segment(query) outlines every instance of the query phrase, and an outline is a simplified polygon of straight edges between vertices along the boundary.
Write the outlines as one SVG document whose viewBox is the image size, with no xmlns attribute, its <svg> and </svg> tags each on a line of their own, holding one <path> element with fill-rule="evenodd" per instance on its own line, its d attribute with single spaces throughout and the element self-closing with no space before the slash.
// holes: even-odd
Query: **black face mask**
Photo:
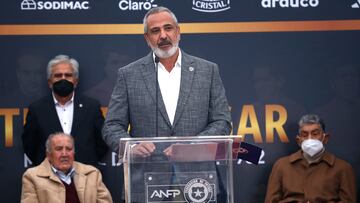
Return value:
<svg viewBox="0 0 360 203">
<path fill-rule="evenodd" d="M 53 84 L 53 89 L 54 93 L 62 97 L 66 97 L 67 96 L 71 93 L 73 92 L 74 88 L 74 84 L 65 79 L 63 79 L 58 81 Z"/>
</svg>

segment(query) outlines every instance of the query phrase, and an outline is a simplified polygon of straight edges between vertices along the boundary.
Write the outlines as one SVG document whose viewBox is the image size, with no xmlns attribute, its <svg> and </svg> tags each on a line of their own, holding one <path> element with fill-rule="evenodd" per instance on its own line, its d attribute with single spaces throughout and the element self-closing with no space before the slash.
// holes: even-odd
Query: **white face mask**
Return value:
<svg viewBox="0 0 360 203">
<path fill-rule="evenodd" d="M 323 143 L 319 140 L 315 139 L 306 139 L 301 143 L 301 147 L 303 151 L 304 152 L 310 156 L 312 157 L 317 154 L 321 151 L 322 151 L 323 147 Z"/>
</svg>

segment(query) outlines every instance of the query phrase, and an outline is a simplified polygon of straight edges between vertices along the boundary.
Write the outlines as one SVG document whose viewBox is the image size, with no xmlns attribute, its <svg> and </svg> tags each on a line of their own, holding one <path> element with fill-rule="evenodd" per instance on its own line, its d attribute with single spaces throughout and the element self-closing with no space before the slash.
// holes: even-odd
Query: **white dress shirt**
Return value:
<svg viewBox="0 0 360 203">
<path fill-rule="evenodd" d="M 158 80 L 161 93 L 166 109 L 171 124 L 173 124 L 174 119 L 176 111 L 179 94 L 180 89 L 181 75 L 181 52 L 179 49 L 179 54 L 176 62 L 175 65 L 171 71 L 172 72 L 168 72 L 163 65 L 159 62 L 158 67 Z"/>
<path fill-rule="evenodd" d="M 59 119 L 64 133 L 69 134 L 71 133 L 72 124 L 73 120 L 74 107 L 74 103 L 73 98 L 74 100 L 74 93 L 72 97 L 72 98 L 62 106 L 56 99 L 54 95 L 53 96 L 57 113 Z"/>
<path fill-rule="evenodd" d="M 70 185 L 72 181 L 71 179 L 73 176 L 75 172 L 75 169 L 72 167 L 69 173 L 65 174 L 65 173 L 61 171 L 56 169 L 56 168 L 51 165 L 51 168 L 57 177 L 69 185 Z"/>
</svg>

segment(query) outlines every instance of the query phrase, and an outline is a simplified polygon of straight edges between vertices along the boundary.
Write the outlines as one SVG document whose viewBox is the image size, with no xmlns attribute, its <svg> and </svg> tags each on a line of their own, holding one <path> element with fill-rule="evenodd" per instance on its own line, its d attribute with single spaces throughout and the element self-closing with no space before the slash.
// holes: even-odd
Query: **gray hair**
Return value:
<svg viewBox="0 0 360 203">
<path fill-rule="evenodd" d="M 46 152 L 50 153 L 52 149 L 51 147 L 51 143 L 52 139 L 56 136 L 60 136 L 69 137 L 72 142 L 73 148 L 75 152 L 74 138 L 69 134 L 67 134 L 63 132 L 56 132 L 51 134 L 50 134 L 47 139 L 45 144 L 46 150 Z"/>
<path fill-rule="evenodd" d="M 168 12 L 170 14 L 174 21 L 176 25 L 178 25 L 178 21 L 174 13 L 169 9 L 165 7 L 159 6 L 160 7 L 155 7 L 149 10 L 145 15 L 143 19 L 144 31 L 144 33 L 147 33 L 148 29 L 148 27 L 147 20 L 150 15 L 162 12 Z"/>
<path fill-rule="evenodd" d="M 75 78 L 79 78 L 79 63 L 75 59 L 68 57 L 70 56 L 64 55 L 58 55 L 49 61 L 49 62 L 47 66 L 47 78 L 50 79 L 51 77 L 53 67 L 58 64 L 65 63 L 70 64 L 72 67 L 74 71 L 74 76 Z"/>
<path fill-rule="evenodd" d="M 325 132 L 325 124 L 324 122 L 318 115 L 314 114 L 309 114 L 302 116 L 298 123 L 299 129 L 300 131 L 300 127 L 301 129 L 304 125 L 315 124 L 319 124 L 324 132 Z"/>
</svg>

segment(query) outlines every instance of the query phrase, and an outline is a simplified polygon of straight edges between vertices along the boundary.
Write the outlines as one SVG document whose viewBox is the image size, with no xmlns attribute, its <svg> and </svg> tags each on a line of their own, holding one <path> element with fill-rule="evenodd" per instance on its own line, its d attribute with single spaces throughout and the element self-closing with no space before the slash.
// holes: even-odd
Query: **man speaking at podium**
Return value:
<svg viewBox="0 0 360 203">
<path fill-rule="evenodd" d="M 156 7 L 147 12 L 143 20 L 144 28 L 144 37 L 152 52 L 146 56 L 124 67 L 119 69 L 117 82 L 112 94 L 103 130 L 103 138 L 113 151 L 118 152 L 120 138 L 129 137 L 185 136 L 206 135 L 228 135 L 231 131 L 231 116 L 223 85 L 219 73 L 217 64 L 189 55 L 179 48 L 180 30 L 176 16 L 166 7 Z M 133 151 L 144 157 L 148 156 L 155 150 L 155 146 L 151 144 L 143 145 L 133 146 Z M 129 135 L 127 128 L 131 125 Z"/>
<path fill-rule="evenodd" d="M 120 138 L 133 137 L 186 136 L 207 135 L 229 135 L 232 128 L 229 107 L 225 94 L 225 90 L 221 80 L 217 64 L 189 55 L 179 48 L 180 34 L 180 29 L 176 16 L 166 7 L 156 7 L 147 12 L 143 21 L 145 39 L 152 51 L 146 56 L 118 70 L 118 78 L 111 97 L 108 111 L 103 129 L 103 138 L 113 151 L 118 152 Z M 142 143 L 132 146 L 132 154 L 136 156 L 154 158 L 151 154 L 160 155 L 168 155 L 172 152 L 165 146 L 161 146 L 150 143 Z M 138 173 L 130 178 L 137 183 L 131 192 L 136 194 L 133 199 L 137 202 L 143 202 L 144 184 L 144 173 Z M 160 170 L 165 170 L 166 166 L 161 166 Z M 142 166 L 145 172 L 149 169 Z M 129 124 L 131 129 L 128 134 Z"/>
</svg>

